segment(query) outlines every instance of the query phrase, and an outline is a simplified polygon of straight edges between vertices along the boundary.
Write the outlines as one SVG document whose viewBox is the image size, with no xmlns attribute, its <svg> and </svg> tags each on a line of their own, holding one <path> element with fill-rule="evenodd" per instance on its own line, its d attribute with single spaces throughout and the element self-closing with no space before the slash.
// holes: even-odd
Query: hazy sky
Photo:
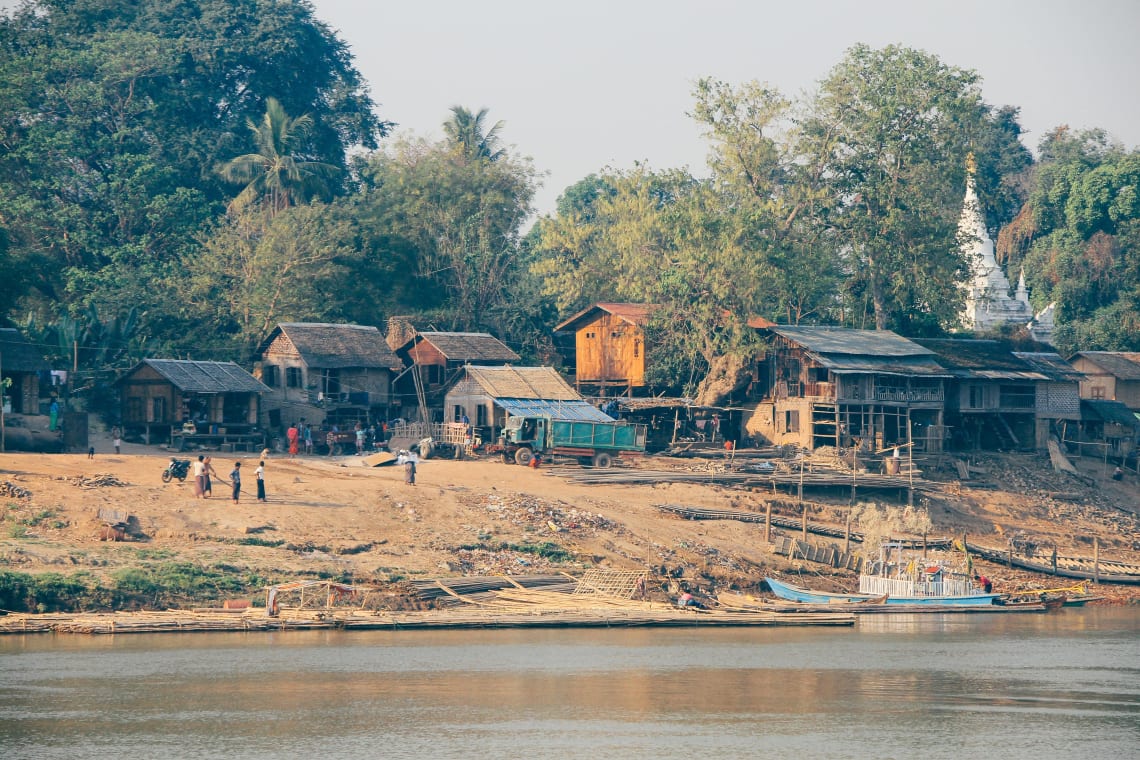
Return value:
<svg viewBox="0 0 1140 760">
<path fill-rule="evenodd" d="M 1140 97 L 1136 95 L 1140 63 L 1140 3 L 1135 0 L 960 0 L 764 1 L 494 0 L 475 2 L 344 0 L 312 0 L 318 15 L 349 44 L 383 117 L 423 137 L 440 138 L 449 107 L 488 108 L 491 121 L 503 120 L 503 142 L 534 159 L 537 169 L 549 173 L 537 200 L 539 213 L 549 213 L 563 188 L 604 167 L 628 168 L 640 159 L 655 169 L 688 166 L 696 175 L 704 174 L 707 145 L 687 113 L 691 108 L 693 82 L 706 75 L 735 84 L 755 79 L 767 82 L 792 97 L 811 87 L 839 61 L 848 47 L 860 42 L 876 47 L 897 43 L 935 53 L 944 63 L 978 71 L 987 103 L 1019 106 L 1029 148 L 1054 126 L 1102 127 L 1130 148 L 1140 145 Z"/>
</svg>

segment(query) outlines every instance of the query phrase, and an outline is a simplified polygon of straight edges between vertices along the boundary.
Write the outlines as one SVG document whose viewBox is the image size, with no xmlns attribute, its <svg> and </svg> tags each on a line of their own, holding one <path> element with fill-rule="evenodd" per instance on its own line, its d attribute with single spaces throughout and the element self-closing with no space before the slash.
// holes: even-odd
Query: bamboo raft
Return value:
<svg viewBox="0 0 1140 760">
<path fill-rule="evenodd" d="M 537 603 L 535 599 L 508 599 L 498 606 L 480 604 L 447 610 L 394 612 L 337 611 L 329 614 L 294 614 L 284 610 L 278 617 L 268 617 L 262 609 L 244 614 L 196 613 L 189 610 L 76 614 L 11 614 L 0 618 L 0 634 L 56 633 L 61 634 L 98 634 L 280 631 L 325 629 L 360 630 L 393 630 L 543 628 L 674 627 L 774 626 L 807 625 L 849 626 L 854 624 L 854 616 L 844 612 L 821 612 L 790 616 L 762 610 L 736 611 L 677 609 L 658 603 L 604 604 L 595 599 L 591 605 L 565 605 L 561 599 L 559 608 Z"/>
</svg>

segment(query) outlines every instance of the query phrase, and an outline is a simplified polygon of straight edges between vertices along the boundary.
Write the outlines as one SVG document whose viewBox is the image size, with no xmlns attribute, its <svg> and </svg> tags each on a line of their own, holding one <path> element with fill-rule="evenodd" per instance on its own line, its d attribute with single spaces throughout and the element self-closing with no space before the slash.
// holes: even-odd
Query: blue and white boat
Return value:
<svg viewBox="0 0 1140 760">
<path fill-rule="evenodd" d="M 808 589 L 767 577 L 765 582 L 771 590 L 778 598 L 790 601 L 813 604 L 839 604 L 880 601 L 882 597 L 875 597 L 867 594 L 835 593 Z"/>
<path fill-rule="evenodd" d="M 777 597 L 791 601 L 817 604 L 876 603 L 892 605 L 983 606 L 993 605 L 1001 595 L 988 592 L 973 582 L 970 576 L 952 572 L 938 562 L 913 561 L 891 574 L 863 574 L 859 576 L 859 588 L 857 593 L 834 593 L 807 589 L 766 577 L 767 585 Z M 886 570 L 894 568 L 891 564 L 883 562 L 878 565 Z"/>
</svg>

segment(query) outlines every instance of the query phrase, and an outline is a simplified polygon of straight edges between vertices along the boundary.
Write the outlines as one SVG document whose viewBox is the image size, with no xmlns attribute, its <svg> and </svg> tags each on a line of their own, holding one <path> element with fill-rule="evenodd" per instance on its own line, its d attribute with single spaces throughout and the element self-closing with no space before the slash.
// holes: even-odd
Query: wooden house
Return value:
<svg viewBox="0 0 1140 760">
<path fill-rule="evenodd" d="M 0 330 L 0 379 L 7 379 L 12 382 L 7 389 L 1 390 L 4 413 L 11 414 L 40 415 L 40 375 L 49 371 L 49 366 L 37 349 L 16 329 L 5 328 Z"/>
<path fill-rule="evenodd" d="M 265 437 L 258 432 L 260 398 L 270 390 L 248 372 L 232 362 L 145 359 L 116 381 L 120 394 L 123 431 L 127 438 L 141 438 L 145 443 L 181 442 L 181 448 L 191 439 L 203 444 L 225 444 L 233 450 L 236 444 L 251 444 Z"/>
<path fill-rule="evenodd" d="M 1075 431 L 1071 429 L 1067 430 L 1063 441 L 1069 451 L 1085 456 L 1122 461 L 1134 455 L 1140 445 L 1140 413 L 1133 411 L 1118 401 L 1098 399 L 1080 399 L 1081 414 L 1080 421 Z"/>
<path fill-rule="evenodd" d="M 445 413 L 447 421 L 456 421 L 466 414 L 484 441 L 495 441 L 508 416 L 547 414 L 554 418 L 607 421 L 613 420 L 581 397 L 552 367 L 492 367 L 466 366 L 457 382 L 448 391 L 445 398 Z"/>
<path fill-rule="evenodd" d="M 1133 411 L 1140 411 L 1140 352 L 1127 352 L 1084 351 L 1078 353 L 1069 360 L 1070 364 L 1085 376 L 1080 385 L 1080 395 L 1081 399 L 1118 401 Z"/>
<path fill-rule="evenodd" d="M 881 451 L 893 445 L 912 443 L 916 450 L 940 451 L 945 433 L 943 417 L 946 371 L 936 362 L 932 351 L 892 332 L 804 326 L 775 326 L 765 329 L 771 348 L 755 369 L 751 394 L 759 400 L 750 417 L 744 418 L 744 434 L 771 444 L 791 444 L 810 448 L 858 445 L 865 450 Z"/>
<path fill-rule="evenodd" d="M 264 400 L 264 420 L 267 427 L 275 430 L 303 420 L 315 428 L 334 424 L 351 426 L 355 421 L 388 420 L 392 401 L 392 379 L 402 368 L 402 363 L 389 347 L 380 331 L 374 326 L 321 323 L 280 323 L 258 347 L 260 380 L 270 389 Z"/>
<path fill-rule="evenodd" d="M 655 306 L 647 304 L 617 303 L 597 303 L 565 320 L 554 328 L 556 334 L 573 334 L 573 357 L 571 363 L 575 386 L 580 390 L 587 389 L 600 395 L 633 395 L 634 391 L 645 387 L 647 362 L 644 329 Z"/>
<path fill-rule="evenodd" d="M 1057 354 L 1050 352 L 1014 352 L 1010 343 L 993 340 L 947 339 L 915 339 L 917 343 L 933 351 L 939 364 L 947 370 L 946 422 L 952 447 L 962 449 L 1045 449 L 1050 433 L 1060 434 L 1059 421 L 1079 419 L 1078 373 Z"/>
<path fill-rule="evenodd" d="M 459 378 L 465 366 L 499 366 L 520 361 L 520 357 L 498 339 L 487 333 L 460 332 L 418 331 L 395 352 L 407 367 L 414 367 L 425 395 L 425 403 L 432 409 L 442 405 L 444 392 Z M 397 390 L 406 403 L 418 404 L 414 379 L 409 372 L 399 383 Z"/>
</svg>

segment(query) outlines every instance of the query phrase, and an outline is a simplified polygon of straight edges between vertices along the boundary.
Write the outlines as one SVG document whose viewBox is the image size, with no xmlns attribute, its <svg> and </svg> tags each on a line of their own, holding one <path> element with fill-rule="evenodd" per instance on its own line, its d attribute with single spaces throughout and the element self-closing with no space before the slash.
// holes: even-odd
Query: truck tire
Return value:
<svg viewBox="0 0 1140 760">
<path fill-rule="evenodd" d="M 597 452 L 593 457 L 592 463 L 595 468 L 604 469 L 609 468 L 612 464 L 612 456 L 607 452 Z"/>
<path fill-rule="evenodd" d="M 532 450 L 528 447 L 521 447 L 515 452 L 514 459 L 517 464 L 521 466 L 528 466 L 533 456 Z"/>
</svg>

